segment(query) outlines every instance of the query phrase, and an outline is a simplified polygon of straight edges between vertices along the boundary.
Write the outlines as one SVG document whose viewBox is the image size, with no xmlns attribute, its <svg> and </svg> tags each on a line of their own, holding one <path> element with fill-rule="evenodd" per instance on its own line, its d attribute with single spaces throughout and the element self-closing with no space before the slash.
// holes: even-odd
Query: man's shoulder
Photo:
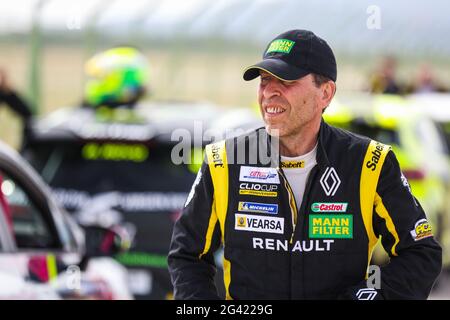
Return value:
<svg viewBox="0 0 450 320">
<path fill-rule="evenodd" d="M 349 148 L 356 147 L 360 147 L 364 149 L 367 148 L 370 142 L 374 140 L 369 137 L 352 132 L 345 129 L 339 128 L 328 124 L 330 140 L 330 143 L 336 146 Z"/>
<path fill-rule="evenodd" d="M 329 135 L 328 145 L 334 150 L 345 150 L 347 154 L 349 151 L 350 153 L 355 152 L 359 154 L 366 154 L 370 148 L 370 150 L 376 148 L 390 150 L 390 146 L 382 143 L 369 137 L 362 135 L 340 128 L 335 127 L 331 125 L 328 125 Z"/>
</svg>

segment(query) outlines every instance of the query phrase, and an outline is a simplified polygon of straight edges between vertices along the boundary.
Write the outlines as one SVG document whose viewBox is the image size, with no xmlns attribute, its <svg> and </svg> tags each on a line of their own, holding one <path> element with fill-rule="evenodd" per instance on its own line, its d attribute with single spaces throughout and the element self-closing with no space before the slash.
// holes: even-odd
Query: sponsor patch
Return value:
<svg viewBox="0 0 450 320">
<path fill-rule="evenodd" d="M 300 240 L 297 240 L 291 244 L 288 240 L 273 239 L 269 238 L 261 238 L 253 237 L 253 249 L 265 250 L 291 252 L 328 252 L 332 251 L 332 245 L 335 241 L 331 239 Z"/>
<path fill-rule="evenodd" d="M 327 196 L 334 196 L 339 187 L 341 183 L 341 181 L 336 171 L 333 167 L 327 167 L 320 179 L 320 183 L 324 191 Z"/>
<path fill-rule="evenodd" d="M 311 210 L 314 212 L 346 212 L 348 204 L 348 203 L 343 202 L 341 203 L 313 203 L 311 206 Z"/>
<path fill-rule="evenodd" d="M 238 207 L 238 211 L 247 212 L 264 213 L 273 214 L 277 214 L 278 212 L 278 205 L 276 204 L 268 204 L 252 202 L 239 202 Z"/>
<path fill-rule="evenodd" d="M 349 239 L 353 238 L 353 215 L 340 215 L 318 214 L 310 214 L 309 217 L 309 238 L 325 238 L 329 239 L 333 238 L 342 239 Z"/>
<path fill-rule="evenodd" d="M 239 214 L 235 214 L 235 229 L 237 230 L 246 231 L 261 232 L 283 234 L 284 232 L 284 218 L 273 217 L 252 215 Z"/>
<path fill-rule="evenodd" d="M 433 236 L 431 226 L 426 219 L 422 219 L 418 221 L 417 221 L 415 225 L 413 230 L 410 231 L 412 238 L 413 236 L 414 241 L 416 241 L 429 237 Z"/>
<path fill-rule="evenodd" d="M 240 184 L 240 187 L 239 194 L 244 195 L 250 195 L 266 197 L 277 197 L 278 195 L 278 186 L 276 185 L 271 185 L 255 183 L 245 183 L 245 182 Z"/>
<path fill-rule="evenodd" d="M 277 39 L 272 42 L 266 52 L 266 54 L 270 53 L 271 52 L 290 53 L 295 43 L 294 41 L 286 39 Z"/>
<path fill-rule="evenodd" d="M 375 149 L 372 150 L 372 155 L 370 159 L 366 162 L 366 166 L 369 170 L 370 168 L 372 172 L 376 170 L 377 165 L 380 160 L 385 145 L 382 144 L 378 142 L 376 142 L 375 145 Z"/>
<path fill-rule="evenodd" d="M 402 171 L 401 174 L 401 180 L 404 187 L 407 188 L 407 189 L 411 195 L 413 199 L 416 206 L 417 208 L 418 204 L 414 196 L 413 195 L 410 185 L 407 179 L 404 175 Z"/>
<path fill-rule="evenodd" d="M 277 197 L 279 193 L 275 192 L 260 191 L 250 190 L 240 190 L 239 193 L 241 195 L 248 195 L 264 197 Z"/>
<path fill-rule="evenodd" d="M 304 168 L 305 166 L 305 161 L 282 161 L 281 164 L 281 168 L 286 169 L 293 169 Z"/>
<path fill-rule="evenodd" d="M 240 181 L 254 182 L 267 183 L 278 184 L 280 183 L 278 173 L 275 168 L 253 167 L 241 166 L 240 171 Z"/>
</svg>

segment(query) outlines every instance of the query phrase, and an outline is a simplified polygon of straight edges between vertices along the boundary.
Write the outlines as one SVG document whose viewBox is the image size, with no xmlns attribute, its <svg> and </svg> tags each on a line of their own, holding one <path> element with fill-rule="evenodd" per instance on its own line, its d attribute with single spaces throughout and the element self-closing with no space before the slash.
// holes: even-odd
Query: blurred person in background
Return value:
<svg viewBox="0 0 450 320">
<path fill-rule="evenodd" d="M 431 66 L 427 64 L 423 64 L 420 68 L 414 83 L 410 91 L 413 93 L 424 93 L 441 92 L 445 92 L 449 90 L 441 85 L 436 78 Z"/>
<path fill-rule="evenodd" d="M 395 58 L 391 56 L 386 56 L 382 61 L 376 72 L 372 76 L 370 82 L 370 91 L 373 93 L 398 94 L 402 94 L 402 86 L 397 82 L 396 75 L 397 62 Z"/>
<path fill-rule="evenodd" d="M 125 46 L 121 46 L 106 50 L 95 55 L 85 63 L 85 73 L 88 78 L 85 87 L 83 106 L 87 107 L 97 108 L 104 107 L 114 108 L 121 107 L 132 109 L 138 101 L 147 93 L 146 86 L 149 76 L 147 59 L 139 50 L 133 47 Z"/>
<path fill-rule="evenodd" d="M 14 112 L 20 116 L 26 125 L 32 114 L 31 110 L 29 106 L 21 96 L 13 89 L 9 83 L 9 80 L 7 74 L 4 70 L 0 69 L 0 108 L 4 104 L 8 105 Z"/>
</svg>

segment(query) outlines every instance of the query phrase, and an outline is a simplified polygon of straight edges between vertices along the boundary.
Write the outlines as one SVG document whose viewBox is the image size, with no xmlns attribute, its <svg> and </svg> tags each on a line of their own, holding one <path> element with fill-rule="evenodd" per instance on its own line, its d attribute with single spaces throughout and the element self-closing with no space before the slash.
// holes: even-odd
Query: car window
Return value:
<svg viewBox="0 0 450 320">
<path fill-rule="evenodd" d="M 56 233 L 45 216 L 46 216 L 36 205 L 32 198 L 29 191 L 22 187 L 21 183 L 11 175 L 0 168 L 0 174 L 2 178 L 0 189 L 1 194 L 6 202 L 7 209 L 12 220 L 14 234 L 18 249 L 36 249 L 59 248 L 59 242 Z"/>
<path fill-rule="evenodd" d="M 446 146 L 437 128 L 432 121 L 427 120 L 423 118 L 416 127 L 417 133 L 417 137 L 422 140 L 424 146 L 428 146 L 428 149 L 439 154 L 446 154 Z"/>
<path fill-rule="evenodd" d="M 113 190 L 123 192 L 172 191 L 188 191 L 197 171 L 189 170 L 188 165 L 174 165 L 171 159 L 171 146 L 157 145 L 108 143 L 85 142 L 87 143 L 44 144 L 36 145 L 24 152 L 25 157 L 36 169 L 48 184 L 55 188 L 69 188 L 88 191 L 90 193 L 96 193 Z"/>
<path fill-rule="evenodd" d="M 364 121 L 356 120 L 351 123 L 349 130 L 357 134 L 365 136 L 378 141 L 385 144 L 394 145 L 399 145 L 400 141 L 399 136 L 397 131 L 381 127 L 375 124 L 370 124 Z"/>
<path fill-rule="evenodd" d="M 446 149 L 445 147 L 446 154 L 450 154 L 450 122 L 435 122 L 446 144 Z"/>
</svg>

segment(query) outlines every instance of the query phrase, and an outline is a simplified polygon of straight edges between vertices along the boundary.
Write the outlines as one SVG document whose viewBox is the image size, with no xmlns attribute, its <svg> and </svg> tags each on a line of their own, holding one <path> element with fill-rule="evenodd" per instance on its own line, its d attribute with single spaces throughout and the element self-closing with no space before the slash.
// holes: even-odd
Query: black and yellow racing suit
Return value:
<svg viewBox="0 0 450 320">
<path fill-rule="evenodd" d="M 441 248 L 434 238 L 422 207 L 410 192 L 409 186 L 390 147 L 377 142 L 328 125 L 322 120 L 319 136 L 316 165 L 309 175 L 301 206 L 297 208 L 294 196 L 282 170 L 272 163 L 266 164 L 260 161 L 261 150 L 269 154 L 269 137 L 264 128 L 242 136 L 209 145 L 206 150 L 207 156 L 197 176 L 180 219 L 175 224 L 168 261 L 176 299 L 214 299 L 218 297 L 214 281 L 215 267 L 213 254 L 222 242 L 224 250 L 223 264 L 226 299 L 426 299 L 441 269 L 442 259 Z M 368 287 L 368 268 L 373 250 L 380 236 L 382 245 L 390 257 L 390 262 L 379 269 L 380 283 Z M 244 162 L 232 161 L 243 145 L 247 147 Z M 256 153 L 256 163 L 249 158 Z M 253 134 L 257 134 L 257 140 L 249 138 Z"/>
</svg>

